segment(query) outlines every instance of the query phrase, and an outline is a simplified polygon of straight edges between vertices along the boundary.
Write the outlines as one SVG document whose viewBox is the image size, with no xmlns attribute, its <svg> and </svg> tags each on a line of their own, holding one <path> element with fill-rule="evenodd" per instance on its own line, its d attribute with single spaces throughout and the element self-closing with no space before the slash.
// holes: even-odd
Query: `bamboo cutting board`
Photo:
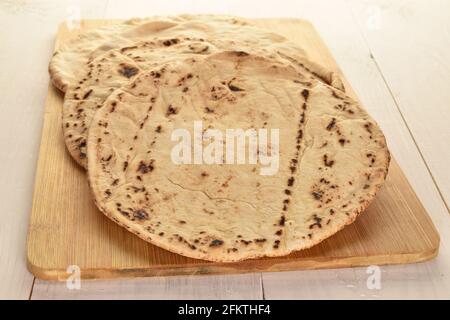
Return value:
<svg viewBox="0 0 450 320">
<path fill-rule="evenodd" d="M 96 209 L 87 184 L 85 173 L 71 158 L 65 149 L 62 133 L 61 118 L 62 95 L 50 85 L 46 102 L 43 127 L 28 238 L 27 256 L 29 269 L 37 278 L 64 280 L 68 275 L 66 269 L 73 264 L 80 268 L 82 278 L 107 278 L 196 274 L 228 273 L 330 268 L 384 264 L 412 263 L 430 259 L 437 255 L 439 246 L 439 236 L 432 222 L 394 159 L 392 161 L 386 183 L 371 206 L 351 225 L 313 248 L 297 252 L 285 257 L 260 259 L 228 264 L 210 262 L 187 258 L 164 250 L 145 242 L 107 219 Z M 256 24 L 282 34 L 303 47 L 314 61 L 340 72 L 334 60 L 312 25 L 302 20 L 286 19 L 255 20 Z M 82 21 L 81 30 L 114 22 L 105 21 Z M 69 31 L 62 25 L 58 33 L 56 45 L 68 37 Z M 348 93 L 356 98 L 349 84 L 345 82 Z"/>
</svg>

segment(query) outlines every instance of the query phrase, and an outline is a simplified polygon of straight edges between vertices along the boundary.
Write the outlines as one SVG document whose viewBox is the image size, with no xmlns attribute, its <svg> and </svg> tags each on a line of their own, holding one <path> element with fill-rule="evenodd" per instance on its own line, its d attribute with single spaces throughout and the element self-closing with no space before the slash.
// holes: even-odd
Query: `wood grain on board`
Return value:
<svg viewBox="0 0 450 320">
<path fill-rule="evenodd" d="M 217 263 L 191 259 L 169 252 L 147 243 L 110 221 L 97 210 L 92 199 L 84 171 L 73 161 L 65 149 L 61 130 L 61 118 L 62 96 L 50 85 L 46 105 L 28 239 L 28 265 L 31 272 L 41 279 L 63 279 L 67 277 L 66 268 L 71 265 L 80 266 L 82 278 L 106 278 L 177 275 L 186 274 L 216 274 L 309 269 L 361 266 L 373 264 L 393 264 L 418 262 L 432 258 L 438 253 L 439 237 L 433 224 L 396 162 L 392 161 L 387 181 L 370 207 L 351 225 L 313 248 L 297 252 L 285 257 L 252 260 L 236 263 Z M 284 35 L 302 46 L 314 61 L 340 72 L 331 55 L 311 24 L 301 20 L 291 19 L 254 20 L 258 24 Z M 82 21 L 82 29 L 107 24 L 112 21 Z M 58 40 L 64 40 L 70 35 L 63 25 L 58 35 Z M 345 83 L 349 94 L 353 95 L 350 85 Z"/>
</svg>

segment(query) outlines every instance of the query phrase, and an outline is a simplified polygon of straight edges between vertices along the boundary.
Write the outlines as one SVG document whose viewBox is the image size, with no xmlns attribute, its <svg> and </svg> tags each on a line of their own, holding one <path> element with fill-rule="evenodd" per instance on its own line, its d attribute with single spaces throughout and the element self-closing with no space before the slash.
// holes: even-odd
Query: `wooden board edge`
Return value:
<svg viewBox="0 0 450 320">
<path fill-rule="evenodd" d="M 417 195 L 415 191 L 399 164 L 396 160 L 392 154 L 389 154 L 391 158 L 387 175 L 386 179 L 392 170 L 396 170 L 398 176 L 397 178 L 403 181 L 409 188 L 410 196 L 414 198 L 413 201 L 417 202 L 417 204 L 422 212 L 424 217 L 430 228 L 428 236 L 429 240 L 430 251 L 434 250 L 438 251 L 440 244 L 440 235 L 435 225 L 433 220 L 424 206 L 422 202 Z M 383 184 L 382 188 L 386 186 Z"/>
<path fill-rule="evenodd" d="M 271 264 L 270 260 L 260 266 L 254 264 L 255 260 L 248 260 L 253 264 L 253 268 L 248 267 L 248 263 L 234 264 L 229 265 L 225 264 L 207 266 L 191 265 L 180 267 L 173 267 L 167 268 L 166 266 L 151 268 L 136 268 L 114 269 L 97 268 L 93 269 L 82 269 L 80 275 L 82 280 L 109 279 L 127 279 L 143 277 L 182 276 L 214 275 L 225 274 L 239 274 L 269 272 L 297 271 L 306 270 L 333 269 L 355 267 L 363 267 L 373 265 L 393 265 L 425 262 L 436 257 L 439 251 L 438 247 L 426 252 L 402 254 L 396 255 L 382 255 L 367 257 L 366 261 L 362 262 L 360 257 L 338 258 L 333 259 L 328 257 L 324 258 L 308 259 L 284 262 L 275 260 Z M 33 264 L 29 256 L 27 256 L 27 266 L 29 271 L 37 278 L 43 280 L 49 280 L 64 281 L 70 276 L 65 269 L 50 269 Z"/>
<path fill-rule="evenodd" d="M 438 254 L 440 242 L 440 236 L 431 218 L 414 191 L 410 185 L 413 193 L 427 217 L 430 224 L 433 228 L 436 241 L 430 244 L 430 249 L 426 252 L 391 255 L 377 255 L 369 257 L 363 263 L 357 260 L 361 257 L 330 258 L 307 259 L 280 262 L 267 260 L 262 264 L 251 270 L 246 263 L 234 264 L 229 266 L 225 264 L 206 266 L 193 265 L 189 266 L 167 268 L 166 266 L 150 268 L 104 269 L 100 268 L 80 270 L 82 279 L 109 279 L 180 275 L 227 274 L 262 272 L 291 271 L 337 268 L 361 267 L 373 264 L 380 265 L 397 264 L 418 263 L 433 259 Z M 34 249 L 30 243 L 32 235 L 32 217 L 30 215 L 27 236 L 27 268 L 35 277 L 44 280 L 56 280 L 63 281 L 69 277 L 65 269 L 51 269 L 41 266 L 32 259 L 32 253 Z M 35 204 L 36 182 L 42 160 L 42 139 L 48 117 L 53 113 L 46 108 L 49 102 L 50 90 L 60 91 L 53 87 L 50 80 L 45 102 L 44 117 L 41 133 L 33 192 L 31 214 L 32 216 Z M 295 18 L 260 18 L 253 20 L 268 21 L 282 20 L 307 24 L 316 34 L 322 45 L 330 51 L 312 23 L 308 20 Z M 56 36 L 56 44 L 61 33 L 67 30 L 65 22 L 60 22 Z M 397 166 L 406 182 L 410 184 L 393 156 L 390 161 Z M 87 19 L 82 21 L 87 24 L 94 23 L 102 19 Z M 254 267 L 256 260 L 248 260 Z M 116 22 L 125 21 L 115 19 Z M 339 69 L 344 79 L 343 72 Z"/>
</svg>

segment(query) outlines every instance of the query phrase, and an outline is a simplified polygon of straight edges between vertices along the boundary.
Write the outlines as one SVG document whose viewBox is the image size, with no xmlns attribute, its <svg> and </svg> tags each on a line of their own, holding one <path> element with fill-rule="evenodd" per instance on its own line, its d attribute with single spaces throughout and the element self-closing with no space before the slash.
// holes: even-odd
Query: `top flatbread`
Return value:
<svg viewBox="0 0 450 320">
<path fill-rule="evenodd" d="M 297 50 L 282 43 L 259 48 L 254 46 L 254 40 L 220 40 L 186 37 L 175 37 L 173 38 L 157 38 L 150 41 L 140 42 L 118 49 L 111 50 L 90 61 L 85 67 L 85 71 L 80 73 L 80 78 L 74 86 L 70 86 L 65 95 L 63 109 L 63 125 L 64 137 L 67 148 L 74 159 L 83 167 L 87 167 L 86 152 L 86 142 L 88 130 L 92 117 L 110 93 L 128 82 L 142 72 L 154 68 L 160 64 L 196 56 L 204 56 L 212 54 L 219 50 L 228 49 L 244 50 L 292 64 L 297 70 L 312 79 L 324 80 L 313 71 L 319 69 Z M 323 71 L 322 74 L 332 74 L 331 72 Z M 330 79 L 339 79 L 330 75 Z"/>
<path fill-rule="evenodd" d="M 88 146 L 88 176 L 98 208 L 110 218 L 145 240 L 166 249 L 189 257 L 226 262 L 266 256 L 279 256 L 310 247 L 335 233 L 351 222 L 368 206 L 385 179 L 389 162 L 389 156 L 384 137 L 378 126 L 357 103 L 340 91 L 322 82 L 300 74 L 291 64 L 241 51 L 230 51 L 170 63 L 140 75 L 129 84 L 113 92 L 97 112 L 89 129 Z M 279 129 L 279 171 L 274 175 L 260 175 L 261 164 L 222 165 L 191 164 L 175 164 L 170 156 L 175 142 L 171 140 L 172 131 L 183 128 L 192 134 L 194 121 L 202 121 L 203 127 L 223 131 L 228 128 L 257 129 Z M 275 152 L 271 144 L 268 150 L 260 149 L 260 155 Z"/>
<path fill-rule="evenodd" d="M 112 49 L 129 46 L 138 41 L 144 41 L 158 37 L 175 37 L 181 35 L 198 38 L 227 39 L 240 40 L 244 39 L 251 42 L 257 47 L 264 47 L 287 42 L 285 38 L 276 34 L 251 26 L 247 20 L 224 16 L 193 15 L 181 15 L 167 18 L 136 19 L 95 29 L 82 33 L 63 43 L 59 47 L 54 53 L 49 65 L 50 76 L 53 84 L 59 89 L 65 92 L 71 84 L 76 84 L 80 78 L 79 70 L 83 70 L 87 62 Z M 311 65 L 312 71 L 336 87 L 342 89 L 343 85 L 339 78 L 315 65 Z M 298 54 L 305 54 L 298 47 Z"/>
</svg>

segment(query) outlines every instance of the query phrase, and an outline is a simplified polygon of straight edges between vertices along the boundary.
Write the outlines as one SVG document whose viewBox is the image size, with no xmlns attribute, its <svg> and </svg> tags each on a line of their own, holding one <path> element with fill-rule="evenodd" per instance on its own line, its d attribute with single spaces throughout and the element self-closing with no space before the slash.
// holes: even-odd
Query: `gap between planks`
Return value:
<svg viewBox="0 0 450 320">
<path fill-rule="evenodd" d="M 350 14 L 354 22 L 357 26 L 362 39 L 368 50 L 376 68 L 387 89 L 392 100 L 408 132 L 410 137 L 416 148 L 424 165 L 432 180 L 440 197 L 446 208 L 448 213 L 450 214 L 449 204 L 447 202 L 436 180 L 436 179 L 427 162 L 408 123 L 390 86 L 388 83 L 380 65 L 377 61 L 375 54 L 372 49 L 369 41 L 366 36 L 360 23 L 356 16 L 356 13 L 348 0 L 345 0 L 346 4 L 350 12 Z"/>
</svg>

